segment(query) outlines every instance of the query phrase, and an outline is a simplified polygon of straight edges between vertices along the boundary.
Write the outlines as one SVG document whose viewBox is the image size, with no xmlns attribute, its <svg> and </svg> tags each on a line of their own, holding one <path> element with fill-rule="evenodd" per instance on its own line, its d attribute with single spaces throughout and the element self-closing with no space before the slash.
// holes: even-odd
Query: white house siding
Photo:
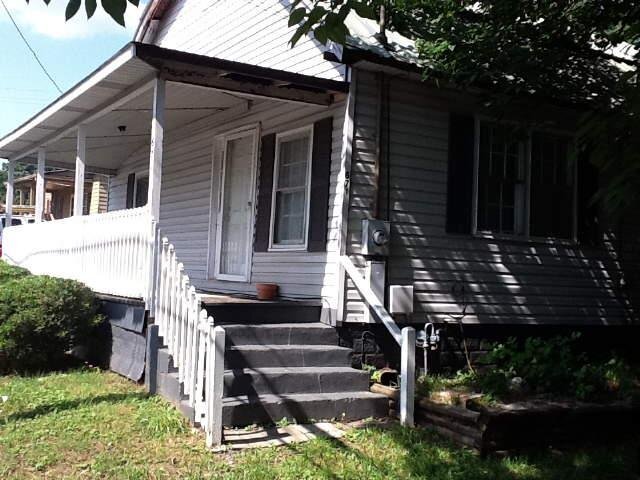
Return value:
<svg viewBox="0 0 640 480">
<path fill-rule="evenodd" d="M 431 321 L 503 323 L 617 323 L 625 320 L 625 302 L 617 296 L 615 287 L 620 277 L 620 270 L 614 260 L 621 254 L 619 244 L 613 244 L 607 249 L 584 248 L 570 244 L 491 240 L 446 233 L 447 170 L 449 113 L 439 91 L 427 88 L 419 83 L 396 78 L 390 84 L 390 139 L 389 146 L 391 194 L 392 248 L 388 271 L 388 284 L 413 284 L 415 290 L 414 321 Z M 355 142 L 353 154 L 349 217 L 348 250 L 359 264 L 361 218 L 372 216 L 376 195 L 375 161 L 377 132 L 376 125 L 378 92 L 375 73 L 357 71 L 355 118 Z M 357 293 L 351 289 L 347 293 L 347 321 L 362 321 L 362 306 Z M 628 278 L 639 271 L 637 250 L 627 242 L 624 253 Z M 384 184 L 386 167 L 382 164 L 379 171 Z M 452 289 L 464 287 L 464 294 L 453 294 Z"/>
<path fill-rule="evenodd" d="M 160 225 L 162 232 L 176 248 L 177 257 L 198 289 L 222 292 L 255 292 L 255 282 L 273 282 L 279 284 L 283 295 L 288 297 L 324 299 L 334 308 L 337 294 L 336 265 L 342 194 L 336 195 L 338 177 L 342 160 L 342 131 L 345 107 L 343 103 L 330 107 L 315 107 L 283 102 L 255 101 L 249 112 L 239 114 L 228 111 L 168 132 L 165 139 L 161 194 Z M 326 253 L 288 252 L 253 253 L 250 283 L 212 280 L 207 267 L 210 245 L 215 245 L 215 226 L 219 188 L 221 157 L 221 143 L 216 136 L 236 128 L 259 123 L 262 130 L 261 135 L 288 130 L 312 123 L 333 114 L 332 158 Z M 131 173 L 144 174 L 148 171 L 149 151 L 147 146 L 128 158 L 111 182 L 110 210 L 125 208 L 127 176 Z"/>
<path fill-rule="evenodd" d="M 292 49 L 289 43 L 295 29 L 288 27 L 288 11 L 289 1 L 269 0 L 176 0 L 164 16 L 154 41 L 159 46 L 208 56 L 325 78 L 344 81 L 345 69 L 343 65 L 327 61 L 323 58 L 324 46 L 309 37 L 303 37 Z"/>
</svg>

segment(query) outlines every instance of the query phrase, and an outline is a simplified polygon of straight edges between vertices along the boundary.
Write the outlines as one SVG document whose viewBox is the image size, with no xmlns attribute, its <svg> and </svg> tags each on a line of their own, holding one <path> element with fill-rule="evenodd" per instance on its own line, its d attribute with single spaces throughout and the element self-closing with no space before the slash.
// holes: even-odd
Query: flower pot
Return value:
<svg viewBox="0 0 640 480">
<path fill-rule="evenodd" d="M 277 296 L 278 292 L 278 285 L 269 283 L 256 283 L 257 297 L 260 300 L 273 300 Z"/>
</svg>

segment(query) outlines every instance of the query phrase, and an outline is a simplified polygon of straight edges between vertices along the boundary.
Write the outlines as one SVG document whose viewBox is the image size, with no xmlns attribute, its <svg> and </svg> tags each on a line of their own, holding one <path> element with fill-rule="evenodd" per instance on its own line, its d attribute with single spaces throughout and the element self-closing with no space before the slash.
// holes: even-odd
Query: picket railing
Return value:
<svg viewBox="0 0 640 480">
<path fill-rule="evenodd" d="M 25 267 L 35 274 L 43 274 L 80 281 L 99 293 L 129 297 L 145 298 L 149 295 L 150 279 L 149 273 L 153 247 L 153 225 L 148 208 L 139 208 L 86 216 L 76 216 L 54 221 L 14 226 L 5 229 L 3 233 L 3 257 L 12 264 Z"/>
<path fill-rule="evenodd" d="M 196 414 L 196 421 L 205 429 L 208 446 L 219 445 L 222 440 L 222 399 L 224 366 L 225 332 L 201 307 L 201 299 L 176 257 L 175 248 L 161 235 L 147 208 L 143 207 L 94 215 L 72 217 L 55 221 L 8 227 L 3 232 L 4 259 L 11 263 L 28 269 L 35 274 L 43 274 L 80 281 L 98 293 L 143 299 L 172 357 L 182 385 Z"/>
<path fill-rule="evenodd" d="M 188 396 L 189 405 L 194 408 L 196 420 L 205 430 L 208 446 L 219 445 L 222 440 L 222 405 L 225 339 L 225 331 L 221 326 L 215 327 L 213 320 L 201 306 L 201 300 L 184 271 L 183 265 L 177 260 L 174 246 L 170 244 L 167 238 L 162 238 L 157 258 L 156 274 L 156 285 L 154 299 L 155 319 L 159 334 L 163 339 L 178 371 L 179 380 Z"/>
</svg>

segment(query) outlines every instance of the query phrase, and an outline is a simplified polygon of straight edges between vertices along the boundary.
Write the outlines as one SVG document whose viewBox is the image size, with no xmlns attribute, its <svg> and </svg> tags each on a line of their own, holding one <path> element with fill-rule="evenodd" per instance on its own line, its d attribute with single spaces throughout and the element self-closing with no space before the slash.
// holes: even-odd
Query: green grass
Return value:
<svg viewBox="0 0 640 480">
<path fill-rule="evenodd" d="M 160 399 L 147 397 L 142 389 L 113 374 L 87 370 L 36 377 L 0 377 L 0 396 L 9 396 L 8 402 L 0 402 L 0 478 L 155 479 L 231 478 L 236 479 L 370 479 L 423 478 L 433 480 L 536 479 L 637 479 L 638 442 L 617 446 L 595 447 L 562 452 L 538 452 L 526 456 L 503 459 L 482 459 L 469 451 L 455 447 L 429 432 L 422 430 L 405 430 L 398 427 L 352 430 L 341 440 L 322 439 L 293 446 L 246 451 L 241 453 L 212 453 L 204 449 L 204 436 L 189 427 L 174 410 Z"/>
</svg>

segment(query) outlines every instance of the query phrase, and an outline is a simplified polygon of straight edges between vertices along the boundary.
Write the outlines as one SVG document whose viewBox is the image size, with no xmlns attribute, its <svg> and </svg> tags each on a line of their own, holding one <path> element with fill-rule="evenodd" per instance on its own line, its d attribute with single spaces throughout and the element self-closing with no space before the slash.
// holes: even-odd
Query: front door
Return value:
<svg viewBox="0 0 640 480">
<path fill-rule="evenodd" d="M 253 230 L 254 193 L 257 137 L 257 128 L 226 136 L 224 140 L 224 151 L 220 189 L 221 193 L 218 214 L 216 241 L 216 251 L 215 272 L 216 278 L 223 280 L 249 281 L 250 264 Z"/>
</svg>

